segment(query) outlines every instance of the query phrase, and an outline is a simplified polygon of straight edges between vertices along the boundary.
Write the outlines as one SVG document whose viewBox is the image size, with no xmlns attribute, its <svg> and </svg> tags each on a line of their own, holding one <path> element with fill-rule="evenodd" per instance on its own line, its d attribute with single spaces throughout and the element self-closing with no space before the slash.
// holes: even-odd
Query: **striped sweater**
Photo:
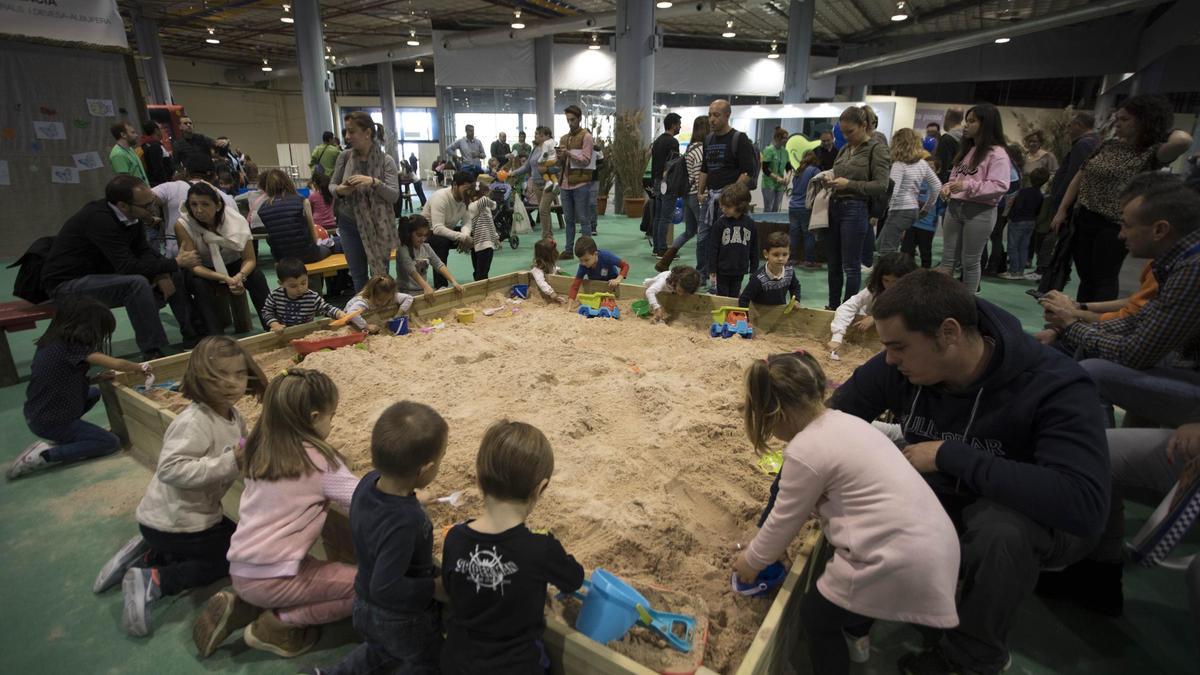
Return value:
<svg viewBox="0 0 1200 675">
<path fill-rule="evenodd" d="M 299 298 L 294 300 L 288 297 L 286 291 L 283 287 L 278 287 L 270 293 L 263 307 L 262 317 L 268 328 L 274 323 L 280 323 L 286 326 L 293 326 L 313 321 L 318 314 L 337 319 L 343 315 L 342 311 L 324 300 L 319 294 L 312 290 L 308 290 Z"/>
<path fill-rule="evenodd" d="M 927 162 L 918 160 L 912 163 L 906 163 L 898 161 L 893 163 L 890 172 L 890 179 L 895 183 L 889 203 L 889 210 L 894 211 L 919 209 L 922 205 L 918 203 L 918 196 L 922 184 L 927 182 L 930 187 L 930 195 L 936 196 L 941 189 L 942 185 L 936 174 Z"/>
</svg>

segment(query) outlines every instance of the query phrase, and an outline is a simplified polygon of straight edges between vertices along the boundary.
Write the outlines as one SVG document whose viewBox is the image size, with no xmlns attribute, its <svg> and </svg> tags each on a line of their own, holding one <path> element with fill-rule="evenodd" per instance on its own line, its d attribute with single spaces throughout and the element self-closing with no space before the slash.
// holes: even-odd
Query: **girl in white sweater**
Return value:
<svg viewBox="0 0 1200 675">
<path fill-rule="evenodd" d="M 368 280 L 361 291 L 348 302 L 344 311 L 348 314 L 361 310 L 366 311 L 379 310 L 394 304 L 398 307 L 395 316 L 406 314 L 412 306 L 414 299 L 412 295 L 398 291 L 396 281 L 389 275 L 377 275 Z M 350 321 L 358 330 L 376 334 L 379 330 L 378 325 L 370 324 L 361 315 L 357 315 Z"/>
<path fill-rule="evenodd" d="M 665 293 L 684 295 L 694 295 L 700 286 L 700 274 L 694 267 L 683 265 L 677 265 L 669 271 L 662 272 L 655 276 L 644 281 L 646 299 L 653 312 L 653 321 L 658 322 L 666 321 L 666 314 L 658 300 L 658 294 Z"/>
<path fill-rule="evenodd" d="M 917 269 L 913 258 L 904 253 L 894 252 L 883 256 L 877 261 L 868 280 L 867 287 L 841 304 L 837 309 L 831 325 L 832 336 L 828 346 L 833 358 L 838 359 L 838 351 L 843 343 L 846 332 L 852 327 L 859 331 L 867 331 L 875 324 L 871 312 L 874 299 L 891 286 L 901 277 Z"/>
<path fill-rule="evenodd" d="M 535 284 L 544 297 L 559 304 L 567 303 L 567 297 L 556 292 L 545 278 L 547 274 L 561 274 L 562 270 L 557 266 L 558 254 L 556 241 L 552 238 L 542 238 L 534 244 L 534 259 L 530 274 Z"/>
<path fill-rule="evenodd" d="M 123 577 L 124 606 L 122 624 L 128 634 L 142 637 L 151 631 L 150 607 L 156 599 L 209 584 L 228 575 L 226 555 L 236 525 L 222 513 L 221 499 L 238 476 L 246 425 L 234 405 L 248 392 L 261 399 L 267 377 L 238 341 L 226 336 L 210 336 L 201 341 L 191 353 L 180 392 L 192 401 L 167 428 L 156 471 L 135 513 L 141 535 L 132 538 L 102 570 L 95 583 L 93 591 L 101 592 Z"/>
</svg>

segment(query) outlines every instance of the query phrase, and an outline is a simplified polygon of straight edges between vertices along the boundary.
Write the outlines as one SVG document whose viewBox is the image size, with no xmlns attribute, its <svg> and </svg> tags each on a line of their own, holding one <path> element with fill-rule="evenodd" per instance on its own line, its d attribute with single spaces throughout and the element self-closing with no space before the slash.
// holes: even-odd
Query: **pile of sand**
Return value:
<svg viewBox="0 0 1200 675">
<path fill-rule="evenodd" d="M 761 336 L 752 340 L 712 338 L 694 326 L 652 324 L 633 315 L 622 301 L 623 320 L 589 319 L 534 299 L 488 318 L 478 313 L 474 325 L 451 323 L 429 334 L 370 336 L 362 346 L 309 354 L 302 365 L 328 373 L 339 386 L 341 400 L 330 438 L 358 473 L 370 469 L 368 441 L 374 420 L 391 403 L 408 398 L 430 404 L 447 419 L 451 431 L 448 451 L 433 489 L 442 495 L 465 488 L 473 499 L 458 509 L 436 504 L 429 513 L 437 529 L 472 516 L 479 506 L 473 467 L 478 444 L 487 426 L 503 416 L 532 423 L 546 433 L 556 452 L 556 470 L 548 491 L 529 519 L 531 527 L 549 529 L 586 568 L 604 567 L 642 590 L 658 592 L 664 599 L 683 592 L 693 598 L 682 603 L 707 609 L 708 640 L 703 663 L 721 673 L 735 670 L 769 607 L 770 599 L 737 597 L 729 591 L 733 545 L 751 539 L 772 478 L 761 472 L 743 430 L 740 408 L 745 365 L 771 353 L 805 348 L 821 356 L 829 379 L 842 382 L 872 350 L 847 344 L 839 362 L 825 360 L 824 340 Z M 646 654 L 645 639 L 634 634 L 614 647 L 657 669 L 664 665 Z M 259 363 L 271 377 L 293 362 L 289 348 L 264 355 Z M 258 405 L 247 398 L 239 407 L 251 425 L 258 416 Z M 480 308 L 505 305 L 498 295 L 480 304 Z"/>
</svg>

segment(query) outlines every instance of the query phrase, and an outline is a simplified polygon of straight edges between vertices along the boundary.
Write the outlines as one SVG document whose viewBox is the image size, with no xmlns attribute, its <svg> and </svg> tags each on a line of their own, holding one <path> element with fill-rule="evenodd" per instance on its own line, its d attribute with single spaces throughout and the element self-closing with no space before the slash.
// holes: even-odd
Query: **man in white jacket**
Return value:
<svg viewBox="0 0 1200 675">
<path fill-rule="evenodd" d="M 453 247 L 467 247 L 471 242 L 470 233 L 461 231 L 467 220 L 468 212 L 464 194 L 475 183 L 475 179 L 468 173 L 460 171 L 455 173 L 450 187 L 440 189 L 433 194 L 423 208 L 421 215 L 429 221 L 431 226 L 431 235 L 428 243 L 437 255 L 448 264 L 448 255 Z M 446 287 L 450 283 L 435 274 L 435 288 Z"/>
</svg>

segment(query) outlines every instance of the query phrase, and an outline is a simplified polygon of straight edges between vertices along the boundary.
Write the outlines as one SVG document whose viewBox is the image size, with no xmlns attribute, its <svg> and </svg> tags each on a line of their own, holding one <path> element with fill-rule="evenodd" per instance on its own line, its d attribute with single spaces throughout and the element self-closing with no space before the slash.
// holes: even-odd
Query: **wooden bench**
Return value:
<svg viewBox="0 0 1200 675">
<path fill-rule="evenodd" d="M 35 305 L 23 300 L 18 300 L 0 304 L 0 335 L 0 387 L 7 387 L 18 383 L 20 378 L 15 366 L 7 336 L 8 332 L 31 330 L 36 328 L 36 321 L 50 318 L 55 314 L 56 306 L 50 302 Z"/>
<path fill-rule="evenodd" d="M 325 278 L 335 276 L 340 270 L 348 270 L 348 265 L 345 254 L 341 253 L 332 254 L 319 262 L 305 264 L 306 270 L 310 277 L 315 276 Z M 390 257 L 393 261 L 397 257 L 394 249 Z"/>
</svg>

